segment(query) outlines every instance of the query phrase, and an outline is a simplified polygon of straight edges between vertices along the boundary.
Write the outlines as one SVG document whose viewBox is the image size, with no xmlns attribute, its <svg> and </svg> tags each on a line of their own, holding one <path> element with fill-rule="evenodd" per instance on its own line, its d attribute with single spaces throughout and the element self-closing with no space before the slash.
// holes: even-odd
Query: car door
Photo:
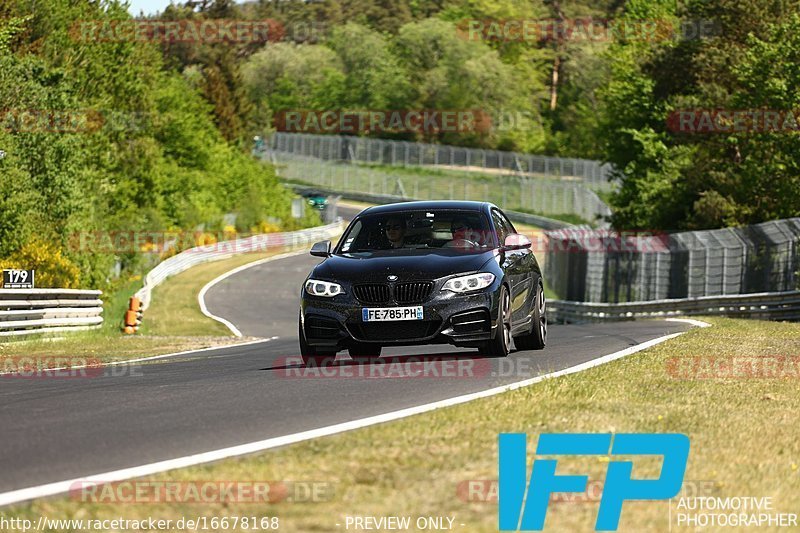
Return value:
<svg viewBox="0 0 800 533">
<path fill-rule="evenodd" d="M 502 264 L 511 288 L 512 325 L 524 323 L 528 318 L 530 305 L 528 301 L 531 296 L 531 280 L 533 253 L 528 247 L 524 249 L 503 251 Z M 499 209 L 492 209 L 492 215 L 493 221 L 498 233 L 498 238 L 501 245 L 505 242 L 505 238 L 509 235 L 517 233 L 513 225 Z"/>
</svg>

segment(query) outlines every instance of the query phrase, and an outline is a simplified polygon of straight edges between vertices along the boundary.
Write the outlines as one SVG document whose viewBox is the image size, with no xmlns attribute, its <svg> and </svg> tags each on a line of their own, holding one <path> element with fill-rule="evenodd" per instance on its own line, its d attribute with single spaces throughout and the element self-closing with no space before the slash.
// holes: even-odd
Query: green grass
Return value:
<svg viewBox="0 0 800 533">
<path fill-rule="evenodd" d="M 497 435 L 501 432 L 523 432 L 529 435 L 529 454 L 533 454 L 537 435 L 546 432 L 675 432 L 688 434 L 692 445 L 685 481 L 704 481 L 716 496 L 772 496 L 776 511 L 795 513 L 800 506 L 800 442 L 796 434 L 797 413 L 800 409 L 797 379 L 734 379 L 700 380 L 676 379 L 668 370 L 672 361 L 701 356 L 799 355 L 800 329 L 791 324 L 713 318 L 713 328 L 698 329 L 627 358 L 577 374 L 549 380 L 527 388 L 397 421 L 302 443 L 246 457 L 164 473 L 148 479 L 163 481 L 219 480 L 300 480 L 324 482 L 333 487 L 333 499 L 311 503 L 243 504 L 164 504 L 136 505 L 79 503 L 62 496 L 5 509 L 5 515 L 33 518 L 43 514 L 53 517 L 124 518 L 203 516 L 279 516 L 284 531 L 342 531 L 345 515 L 454 515 L 460 531 L 497 531 L 497 504 L 463 501 L 456 492 L 460 484 L 469 480 L 493 480 L 497 478 Z M 562 503 L 550 505 L 545 531 L 593 531 L 598 503 Z M 633 502 L 624 506 L 619 531 L 667 531 L 668 502 Z M 563 458 L 559 473 L 587 473 L 592 480 L 603 479 L 609 457 Z M 661 464 L 658 459 L 637 458 L 635 476 L 656 476 Z"/>
<path fill-rule="evenodd" d="M 356 163 L 358 167 L 373 169 L 388 174 L 394 174 L 402 176 L 417 176 L 422 175 L 442 177 L 455 180 L 468 179 L 489 182 L 495 182 L 498 178 L 498 173 L 486 173 L 479 171 L 474 171 L 449 168 L 442 168 L 431 166 L 399 166 L 375 164 L 363 163 Z M 513 175 L 510 171 L 506 175 Z"/>
</svg>

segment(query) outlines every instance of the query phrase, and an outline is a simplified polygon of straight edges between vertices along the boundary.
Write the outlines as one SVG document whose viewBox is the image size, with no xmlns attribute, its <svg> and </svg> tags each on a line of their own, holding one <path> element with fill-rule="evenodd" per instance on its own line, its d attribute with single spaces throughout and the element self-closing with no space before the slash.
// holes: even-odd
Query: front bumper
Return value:
<svg viewBox="0 0 800 533">
<path fill-rule="evenodd" d="M 431 344 L 450 344 L 466 347 L 476 347 L 495 336 L 499 288 L 491 287 L 479 292 L 465 295 L 447 291 L 435 293 L 429 300 L 419 304 L 403 304 L 389 303 L 377 305 L 362 304 L 348 294 L 328 298 L 314 297 L 303 294 L 301 317 L 307 343 L 313 346 L 343 349 L 355 342 L 397 346 Z M 423 308 L 423 320 L 380 322 L 362 322 L 362 308 L 375 308 L 406 307 L 420 304 Z"/>
</svg>

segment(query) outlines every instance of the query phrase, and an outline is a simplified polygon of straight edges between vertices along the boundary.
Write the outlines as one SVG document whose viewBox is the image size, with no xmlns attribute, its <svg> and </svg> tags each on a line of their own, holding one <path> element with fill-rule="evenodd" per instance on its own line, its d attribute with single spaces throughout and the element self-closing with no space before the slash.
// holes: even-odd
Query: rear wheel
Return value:
<svg viewBox="0 0 800 533">
<path fill-rule="evenodd" d="M 546 346 L 547 324 L 545 304 L 545 298 L 542 285 L 538 282 L 534 304 L 534 309 L 531 316 L 532 317 L 531 332 L 525 335 L 514 338 L 515 346 L 521 350 L 541 350 Z"/>
<path fill-rule="evenodd" d="M 314 366 L 318 367 L 328 364 L 332 364 L 336 355 L 336 350 L 322 350 L 307 343 L 303 329 L 302 322 L 299 320 L 299 328 L 298 335 L 302 360 L 305 366 Z"/>
<path fill-rule="evenodd" d="M 371 361 L 378 359 L 381 356 L 382 346 L 374 344 L 364 343 L 353 343 L 348 349 L 349 354 L 354 360 Z"/>
<path fill-rule="evenodd" d="M 508 356 L 510 350 L 511 336 L 511 321 L 510 298 L 507 290 L 504 285 L 501 289 L 498 306 L 498 316 L 495 337 L 485 343 L 483 350 L 488 357 L 504 357 Z"/>
</svg>

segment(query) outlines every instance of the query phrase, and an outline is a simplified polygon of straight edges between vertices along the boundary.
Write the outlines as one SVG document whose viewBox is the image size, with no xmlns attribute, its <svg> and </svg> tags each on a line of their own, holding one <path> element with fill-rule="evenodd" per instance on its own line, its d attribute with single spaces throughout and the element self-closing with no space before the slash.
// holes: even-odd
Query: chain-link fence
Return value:
<svg viewBox="0 0 800 533">
<path fill-rule="evenodd" d="M 669 234 L 635 232 L 619 233 L 603 230 L 566 229 L 547 232 L 548 246 L 546 262 L 547 281 L 559 298 L 566 300 L 610 303 L 793 290 L 800 287 L 798 247 L 800 240 L 800 217 L 784 220 L 772 221 L 745 227 Z"/>
<path fill-rule="evenodd" d="M 281 179 L 295 183 L 314 186 L 341 193 L 363 193 L 395 198 L 399 200 L 467 200 L 488 201 L 508 209 L 550 216 L 570 215 L 595 224 L 611 213 L 608 206 L 601 201 L 597 194 L 579 181 L 529 177 L 525 176 L 503 176 L 481 177 L 469 175 L 452 176 L 449 172 L 417 171 L 410 169 L 396 171 L 296 155 L 294 153 L 275 151 L 264 155 L 274 163 Z"/>
<path fill-rule="evenodd" d="M 277 132 L 270 137 L 270 150 L 317 158 L 329 161 L 348 161 L 373 165 L 412 166 L 432 166 L 477 171 L 490 174 L 516 174 L 529 177 L 561 178 L 580 181 L 596 190 L 611 190 L 614 184 L 609 181 L 611 166 L 597 161 L 573 158 L 560 158 L 514 152 L 469 148 L 453 146 L 348 136 L 319 135 Z"/>
</svg>

